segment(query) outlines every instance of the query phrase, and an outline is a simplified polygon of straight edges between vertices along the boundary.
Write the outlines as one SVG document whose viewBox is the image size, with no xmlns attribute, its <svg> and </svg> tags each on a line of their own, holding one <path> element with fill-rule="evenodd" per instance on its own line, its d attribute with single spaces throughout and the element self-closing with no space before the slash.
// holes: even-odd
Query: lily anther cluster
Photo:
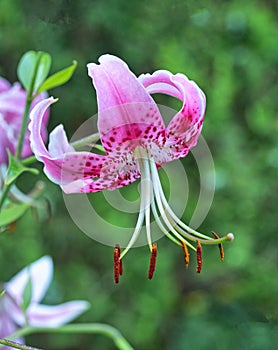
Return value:
<svg viewBox="0 0 278 350">
<path fill-rule="evenodd" d="M 174 74 L 165 70 L 160 70 L 150 74 L 143 74 L 137 77 L 131 72 L 125 62 L 113 55 L 102 55 L 99 60 L 100 64 L 88 63 L 88 73 L 96 90 L 98 105 L 98 127 L 101 143 L 105 151 L 105 155 L 82 151 L 76 151 L 69 143 L 62 125 L 57 126 L 49 135 L 49 145 L 47 149 L 41 136 L 41 130 L 43 126 L 43 115 L 56 100 L 52 97 L 42 101 L 32 110 L 30 118 L 31 146 L 36 158 L 43 162 L 46 175 L 67 193 L 81 193 L 96 192 L 108 189 L 112 190 L 128 185 L 141 177 L 141 201 L 137 222 L 132 237 L 123 252 L 117 244 L 114 250 L 114 279 L 117 284 L 122 273 L 122 259 L 136 241 L 144 224 L 146 228 L 147 240 L 151 254 L 148 278 L 152 278 L 156 264 L 157 246 L 152 240 L 150 225 L 152 216 L 160 229 L 169 239 L 183 248 L 187 266 L 189 261 L 188 247 L 197 252 L 197 272 L 201 272 L 202 262 L 202 244 L 215 244 L 219 246 L 222 260 L 224 256 L 222 243 L 234 240 L 231 233 L 221 238 L 215 233 L 210 237 L 194 230 L 181 221 L 170 207 L 164 194 L 159 176 L 158 169 L 166 163 L 186 156 L 191 148 L 195 146 L 202 128 L 206 103 L 205 95 L 195 82 L 191 81 L 183 74 Z M 166 127 L 157 105 L 151 95 L 156 93 L 160 93 L 172 96 L 181 101 L 182 106 Z"/>
</svg>

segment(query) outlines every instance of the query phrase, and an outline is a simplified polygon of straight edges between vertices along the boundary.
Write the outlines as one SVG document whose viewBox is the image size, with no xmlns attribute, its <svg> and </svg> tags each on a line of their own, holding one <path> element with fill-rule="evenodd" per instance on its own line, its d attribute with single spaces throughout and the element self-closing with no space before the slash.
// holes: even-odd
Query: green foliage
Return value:
<svg viewBox="0 0 278 350">
<path fill-rule="evenodd" d="M 0 217 L 0 227 L 4 227 L 14 222 L 20 218 L 26 211 L 29 207 L 29 205 L 24 203 L 22 204 L 16 204 L 13 203 L 9 204 L 1 210 Z"/>
<path fill-rule="evenodd" d="M 68 81 L 69 81 L 73 74 L 77 66 L 77 62 L 75 61 L 74 60 L 72 65 L 48 77 L 40 87 L 38 91 L 38 93 L 51 89 L 64 84 Z"/>
<path fill-rule="evenodd" d="M 210 212 L 200 229 L 207 232 L 214 230 L 219 233 L 234 232 L 236 237 L 234 243 L 226 246 L 224 263 L 219 262 L 217 250 L 204 247 L 204 267 L 201 276 L 195 276 L 194 254 L 188 270 L 184 269 L 182 251 L 165 239 L 159 240 L 157 270 L 153 280 L 149 282 L 146 277 L 149 258 L 148 249 L 144 247 L 132 250 L 124 260 L 124 274 L 118 286 L 113 286 L 113 250 L 89 239 L 72 223 L 56 186 L 48 183 L 47 194 L 52 204 L 53 217 L 46 224 L 35 221 L 30 211 L 19 221 L 13 233 L 1 234 L 1 280 L 7 280 L 22 267 L 45 254 L 53 255 L 55 263 L 56 279 L 47 301 L 55 304 L 70 299 L 89 299 L 93 308 L 79 319 L 85 322 L 107 322 L 118 328 L 137 349 L 174 349 L 195 348 L 199 350 L 244 348 L 242 349 L 272 349 L 277 339 L 277 304 L 278 282 L 276 275 L 278 259 L 277 213 L 278 123 L 278 84 L 278 23 L 277 19 L 278 5 L 272 1 L 201 1 L 165 0 L 105 1 L 28 1 L 28 5 L 18 0 L 1 0 L 0 5 L 0 74 L 12 81 L 16 79 L 14 68 L 22 54 L 31 49 L 51 53 L 55 70 L 76 58 L 80 66 L 70 84 L 54 91 L 60 101 L 52 111 L 50 129 L 59 122 L 64 122 L 69 134 L 73 133 L 82 122 L 97 112 L 94 92 L 86 71 L 86 63 L 95 62 L 102 53 L 116 54 L 123 58 L 136 74 L 162 69 L 185 73 L 202 87 L 207 97 L 207 110 L 203 130 L 203 134 L 212 152 L 216 169 L 216 193 Z M 100 337 L 66 337 L 52 336 L 31 338 L 36 346 L 48 349 L 81 349 L 84 343 L 91 349 L 113 350 L 109 341 Z M 199 194 L 198 175 L 191 155 L 183 160 L 190 184 L 189 213 Z M 106 204 L 100 196 L 91 198 L 97 202 L 99 213 L 106 211 Z M 119 214 L 108 211 L 106 215 L 115 223 L 119 219 Z M 133 217 L 120 219 L 128 223 Z M 187 211 L 183 217 L 191 219 Z M 100 232 L 105 236 L 111 232 Z"/>
<path fill-rule="evenodd" d="M 40 51 L 37 52 L 33 51 L 28 51 L 23 55 L 18 64 L 17 73 L 19 80 L 27 91 L 36 92 L 38 94 L 42 92 L 56 87 L 64 84 L 69 81 L 73 74 L 77 66 L 77 62 L 73 61 L 72 65 L 62 70 L 61 70 L 47 78 L 50 70 L 51 64 L 51 56 L 47 53 Z"/>
<path fill-rule="evenodd" d="M 49 72 L 51 65 L 51 56 L 47 53 L 43 52 L 27 51 L 22 57 L 19 62 L 17 72 L 19 80 L 27 91 L 37 91 L 46 78 Z"/>
<path fill-rule="evenodd" d="M 38 175 L 39 173 L 38 169 L 34 168 L 25 167 L 23 164 L 14 157 L 12 155 L 9 151 L 8 153 L 9 159 L 9 163 L 6 175 L 4 184 L 8 186 L 9 185 L 13 184 L 18 177 L 23 173 L 28 172 L 33 174 Z"/>
</svg>

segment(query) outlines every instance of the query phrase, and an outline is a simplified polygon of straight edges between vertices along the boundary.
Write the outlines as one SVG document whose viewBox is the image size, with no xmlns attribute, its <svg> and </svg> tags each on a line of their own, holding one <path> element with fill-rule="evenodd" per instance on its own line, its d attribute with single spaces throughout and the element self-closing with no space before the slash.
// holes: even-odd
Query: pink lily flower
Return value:
<svg viewBox="0 0 278 350">
<path fill-rule="evenodd" d="M 174 242 L 183 247 L 187 266 L 189 258 L 188 246 L 197 252 L 197 272 L 201 272 L 202 256 L 201 243 L 219 245 L 222 259 L 224 255 L 221 242 L 233 240 L 233 235 L 229 234 L 223 238 L 216 236 L 211 238 L 190 228 L 177 217 L 168 204 L 159 179 L 158 168 L 167 162 L 186 156 L 191 148 L 195 146 L 202 127 L 206 104 L 205 95 L 195 82 L 191 81 L 184 74 L 173 74 L 165 70 L 157 71 L 151 75 L 143 74 L 137 78 L 129 69 L 125 62 L 115 56 L 105 55 L 99 58 L 100 65 L 92 63 L 88 64 L 88 73 L 92 80 L 97 93 L 98 107 L 98 126 L 101 142 L 107 155 L 102 155 L 85 152 L 76 152 L 68 141 L 62 125 L 57 126 L 50 135 L 49 150 L 47 150 L 40 135 L 43 115 L 50 105 L 56 101 L 53 97 L 39 103 L 33 110 L 30 117 L 31 146 L 37 159 L 43 162 L 46 175 L 54 182 L 60 185 L 66 193 L 78 193 L 95 192 L 107 189 L 113 190 L 129 184 L 141 177 L 141 204 L 137 222 L 134 233 L 123 253 L 117 245 L 114 251 L 114 278 L 117 283 L 122 270 L 121 263 L 123 257 L 136 241 L 145 220 L 148 244 L 151 252 L 149 279 L 153 276 L 157 252 L 156 245 L 152 243 L 150 228 L 150 221 L 151 211 L 161 231 Z M 182 102 L 182 107 L 166 128 L 158 107 L 150 94 L 161 93 L 175 97 Z M 190 241 L 197 244 L 197 248 Z"/>
<path fill-rule="evenodd" d="M 23 116 L 25 107 L 26 97 L 26 92 L 18 82 L 12 85 L 6 80 L 0 77 L 0 165 L 6 164 L 8 160 L 7 149 L 14 155 L 16 149 Z M 23 158 L 30 156 L 32 153 L 30 146 L 30 133 L 27 129 L 23 146 L 22 153 Z M 49 113 L 47 110 L 43 118 L 41 133 L 44 140 L 46 139 L 46 126 L 48 122 Z M 43 93 L 36 97 L 31 106 L 32 109 L 38 102 L 47 97 L 47 93 Z"/>
<path fill-rule="evenodd" d="M 18 329 L 27 325 L 35 327 L 58 327 L 71 321 L 88 309 L 89 303 L 85 301 L 79 300 L 67 302 L 59 305 L 51 306 L 40 304 L 48 288 L 53 276 L 53 264 L 52 260 L 49 256 L 45 256 L 26 267 L 17 274 L 7 283 L 3 286 L 5 293 L 0 300 L 0 338 L 4 338 L 10 336 Z M 24 292 L 27 287 L 31 280 L 31 294 L 29 303 L 24 309 Z M 21 338 L 16 340 L 23 344 L 23 339 Z M 4 347 L 4 349 L 12 349 L 9 347 Z"/>
</svg>

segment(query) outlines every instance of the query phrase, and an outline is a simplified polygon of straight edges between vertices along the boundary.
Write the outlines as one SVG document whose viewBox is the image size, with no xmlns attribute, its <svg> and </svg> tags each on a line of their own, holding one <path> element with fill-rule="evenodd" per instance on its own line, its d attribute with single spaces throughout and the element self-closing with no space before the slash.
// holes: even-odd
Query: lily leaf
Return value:
<svg viewBox="0 0 278 350">
<path fill-rule="evenodd" d="M 47 53 L 43 52 L 39 52 L 36 54 L 40 57 L 38 57 L 39 61 L 39 64 L 37 72 L 33 91 L 37 91 L 42 84 L 43 84 L 49 73 L 51 65 L 51 56 Z"/>
<path fill-rule="evenodd" d="M 38 170 L 34 168 L 29 168 L 22 165 L 8 150 L 9 164 L 5 180 L 5 185 L 10 185 L 24 172 L 29 172 L 36 175 L 40 173 L 39 172 Z"/>
<path fill-rule="evenodd" d="M 77 66 L 77 61 L 73 61 L 72 65 L 52 75 L 48 78 L 45 81 L 40 87 L 38 91 L 38 93 L 41 93 L 43 91 L 48 90 L 61 85 L 67 82 L 72 76 Z"/>
<path fill-rule="evenodd" d="M 5 207 L 1 210 L 0 217 L 0 227 L 6 226 L 20 218 L 25 212 L 29 207 L 29 205 L 25 203 L 21 203 L 23 204 L 11 204 Z"/>
<path fill-rule="evenodd" d="M 18 63 L 17 73 L 19 80 L 23 86 L 27 91 L 29 91 L 33 77 L 34 72 L 37 60 L 37 53 L 34 51 L 29 51 L 24 54 L 20 60 L 19 65 Z"/>
<path fill-rule="evenodd" d="M 29 93 L 32 88 L 32 93 L 38 89 L 42 84 L 46 78 L 49 72 L 51 64 L 51 56 L 47 53 L 40 51 L 37 52 L 33 51 L 27 51 L 22 57 L 18 65 L 17 71 L 18 77 L 20 81 L 24 87 Z M 34 75 L 37 67 L 36 76 Z"/>
</svg>

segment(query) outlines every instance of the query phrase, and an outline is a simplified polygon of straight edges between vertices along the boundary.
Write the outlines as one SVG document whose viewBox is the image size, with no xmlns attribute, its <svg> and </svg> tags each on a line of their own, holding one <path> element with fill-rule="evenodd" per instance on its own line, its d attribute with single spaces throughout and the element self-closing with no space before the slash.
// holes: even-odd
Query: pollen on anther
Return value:
<svg viewBox="0 0 278 350">
<path fill-rule="evenodd" d="M 119 283 L 119 277 L 122 273 L 122 263 L 120 257 L 120 246 L 117 244 L 114 249 L 114 281 L 116 284 Z"/>
<path fill-rule="evenodd" d="M 202 268 L 202 247 L 200 241 L 197 241 L 197 248 L 196 252 L 197 260 L 197 266 L 196 273 L 200 273 Z"/>
<path fill-rule="evenodd" d="M 182 246 L 184 254 L 185 265 L 187 269 L 188 268 L 189 262 L 189 254 L 187 246 L 185 242 L 181 241 Z"/>
<path fill-rule="evenodd" d="M 151 254 L 150 261 L 149 269 L 148 274 L 148 279 L 151 280 L 153 276 L 155 269 L 156 265 L 157 251 L 157 246 L 156 244 L 152 244 Z"/>
<path fill-rule="evenodd" d="M 224 249 L 222 244 L 220 244 L 222 243 L 218 244 L 219 252 L 220 252 L 220 256 L 222 261 L 224 260 Z M 212 233 L 215 238 L 215 239 L 219 239 L 220 238 L 213 230 Z"/>
</svg>

